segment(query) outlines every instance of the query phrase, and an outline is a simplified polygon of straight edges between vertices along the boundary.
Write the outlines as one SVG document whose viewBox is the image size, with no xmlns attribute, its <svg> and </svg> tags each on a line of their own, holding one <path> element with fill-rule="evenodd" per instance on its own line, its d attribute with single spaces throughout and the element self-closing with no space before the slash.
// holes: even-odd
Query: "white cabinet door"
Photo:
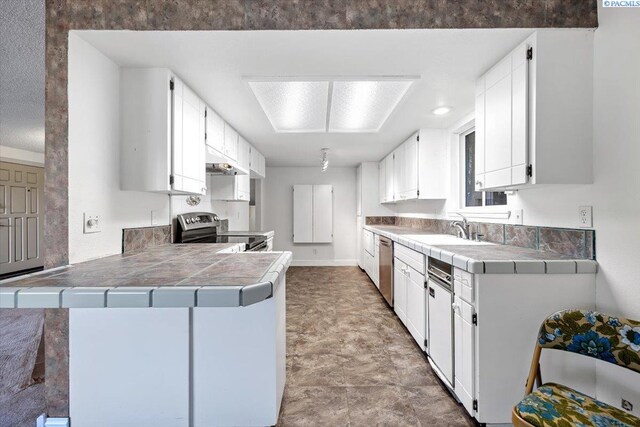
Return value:
<svg viewBox="0 0 640 427">
<path fill-rule="evenodd" d="M 251 177 L 261 179 L 265 177 L 265 160 L 263 155 L 254 147 L 250 147 L 250 153 L 251 163 L 250 165 Z"/>
<path fill-rule="evenodd" d="M 356 168 L 356 216 L 362 216 L 362 163 Z"/>
<path fill-rule="evenodd" d="M 429 329 L 429 354 L 431 358 L 450 384 L 454 383 L 453 372 L 453 348 L 452 300 L 451 293 L 434 281 L 429 279 L 428 317 Z"/>
<path fill-rule="evenodd" d="M 173 162 L 174 190 L 195 193 L 206 193 L 205 177 L 205 106 L 198 96 L 179 80 L 174 79 L 174 129 Z"/>
<path fill-rule="evenodd" d="M 473 402 L 475 394 L 474 389 L 475 332 L 475 328 L 473 324 L 473 318 L 474 310 L 471 305 L 456 296 L 454 307 L 454 325 L 455 347 L 455 393 L 470 415 L 474 416 Z"/>
<path fill-rule="evenodd" d="M 423 351 L 425 350 L 425 295 L 426 291 L 424 285 L 425 280 L 424 276 L 409 266 L 406 273 L 407 297 L 406 306 L 407 328 L 416 342 Z"/>
<path fill-rule="evenodd" d="M 476 96 L 475 111 L 475 152 L 474 156 L 475 178 L 475 191 L 482 191 L 484 184 L 485 158 L 485 105 L 484 82 L 484 77 L 478 84 L 481 88 L 482 92 Z"/>
<path fill-rule="evenodd" d="M 225 126 L 225 122 L 214 110 L 207 106 L 206 131 L 206 145 L 221 154 L 224 154 L 225 144 L 224 132 Z"/>
<path fill-rule="evenodd" d="M 333 203 L 333 191 L 331 185 L 313 185 L 313 241 L 316 243 L 331 243 L 333 236 Z"/>
<path fill-rule="evenodd" d="M 393 293 L 394 297 L 394 310 L 398 317 L 405 326 L 407 323 L 406 311 L 407 301 L 407 290 L 406 275 L 405 271 L 409 267 L 401 261 L 394 257 L 394 281 L 393 283 L 394 289 Z"/>
<path fill-rule="evenodd" d="M 293 224 L 293 243 L 313 243 L 313 185 L 294 185 L 293 196 L 294 219 Z"/>
<path fill-rule="evenodd" d="M 385 163 L 386 185 L 385 184 L 386 195 L 385 199 L 387 202 L 391 202 L 395 201 L 394 195 L 395 193 L 395 183 L 394 179 L 395 175 L 394 168 L 395 168 L 394 161 L 394 157 L 393 153 L 388 155 L 385 159 Z"/>
<path fill-rule="evenodd" d="M 233 160 L 237 160 L 238 152 L 238 141 L 239 135 L 229 124 L 225 123 L 224 134 L 225 132 L 225 150 L 224 154 L 228 157 Z"/>
<path fill-rule="evenodd" d="M 365 230 L 363 228 L 363 217 L 357 217 L 356 220 L 357 226 L 356 230 L 357 236 L 357 246 L 358 266 L 364 270 L 364 253 L 363 234 Z"/>
<path fill-rule="evenodd" d="M 379 173 L 379 202 L 384 204 L 387 200 L 386 199 L 386 159 L 381 160 L 378 165 Z"/>
<path fill-rule="evenodd" d="M 416 199 L 418 196 L 418 162 L 419 158 L 418 153 L 418 134 L 415 134 L 404 143 L 404 179 L 405 181 L 403 185 L 404 187 L 403 195 L 405 199 Z"/>
<path fill-rule="evenodd" d="M 379 254 L 380 240 L 379 235 L 374 235 L 374 244 L 375 248 L 373 258 L 373 282 L 379 290 Z"/>
<path fill-rule="evenodd" d="M 373 233 L 367 230 L 363 230 L 363 240 L 364 250 L 370 254 L 373 255 L 374 251 L 374 237 Z"/>
<path fill-rule="evenodd" d="M 485 95 L 485 173 L 487 174 L 507 169 L 511 167 L 511 74 L 509 73 L 497 82 L 491 87 L 487 88 Z M 503 182 L 502 185 L 510 185 L 510 172 L 508 175 L 509 182 Z"/>
<path fill-rule="evenodd" d="M 527 172 L 528 154 L 528 118 L 529 114 L 528 103 L 528 62 L 526 58 L 526 49 L 528 45 L 525 44 L 515 51 L 512 56 L 512 125 L 511 146 L 512 150 L 511 167 L 511 185 L 525 184 L 528 180 Z"/>
<path fill-rule="evenodd" d="M 237 199 L 241 201 L 250 201 L 250 175 L 238 175 L 234 177 L 236 181 L 237 189 Z"/>
<path fill-rule="evenodd" d="M 404 150 L 403 146 L 399 146 L 393 153 L 393 157 L 394 167 L 393 172 L 394 192 L 394 196 L 393 198 L 395 201 L 402 200 L 402 195 L 405 189 L 405 175 L 404 154 Z"/>
<path fill-rule="evenodd" d="M 251 148 L 250 144 L 241 136 L 239 136 L 238 141 L 238 152 L 237 161 L 240 168 L 245 170 L 250 174 Z"/>
</svg>

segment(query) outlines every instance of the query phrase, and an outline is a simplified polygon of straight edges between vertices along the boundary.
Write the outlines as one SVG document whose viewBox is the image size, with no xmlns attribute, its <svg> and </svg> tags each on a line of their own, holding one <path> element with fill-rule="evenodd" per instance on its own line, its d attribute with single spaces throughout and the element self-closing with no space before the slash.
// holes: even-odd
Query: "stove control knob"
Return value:
<svg viewBox="0 0 640 427">
<path fill-rule="evenodd" d="M 188 224 L 192 223 L 191 222 L 190 218 L 186 218 L 185 222 Z"/>
</svg>

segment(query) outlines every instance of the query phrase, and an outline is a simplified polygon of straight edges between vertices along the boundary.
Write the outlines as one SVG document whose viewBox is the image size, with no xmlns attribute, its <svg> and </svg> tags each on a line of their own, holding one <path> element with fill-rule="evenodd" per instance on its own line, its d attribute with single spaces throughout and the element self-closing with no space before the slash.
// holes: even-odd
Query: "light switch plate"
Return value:
<svg viewBox="0 0 640 427">
<path fill-rule="evenodd" d="M 518 225 L 522 225 L 523 223 L 523 209 L 515 209 L 511 211 L 512 217 L 512 224 Z"/>
<path fill-rule="evenodd" d="M 592 206 L 580 206 L 579 209 L 579 226 L 582 228 L 590 228 L 593 226 L 592 213 Z"/>
<path fill-rule="evenodd" d="M 91 214 L 85 213 L 83 214 L 84 228 L 84 234 L 87 234 L 101 232 L 102 226 L 100 216 L 96 214 Z"/>
</svg>

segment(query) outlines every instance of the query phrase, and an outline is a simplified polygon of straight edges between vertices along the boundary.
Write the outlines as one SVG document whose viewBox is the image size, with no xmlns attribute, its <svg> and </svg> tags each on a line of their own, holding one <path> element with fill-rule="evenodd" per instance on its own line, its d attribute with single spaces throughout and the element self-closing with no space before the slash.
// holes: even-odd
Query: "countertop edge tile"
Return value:
<svg viewBox="0 0 640 427">
<path fill-rule="evenodd" d="M 485 272 L 485 264 L 484 262 L 471 259 L 470 258 L 467 264 L 467 271 L 474 274 L 484 274 Z"/>
<path fill-rule="evenodd" d="M 151 307 L 151 294 L 155 287 L 115 287 L 117 288 L 112 288 L 107 291 L 107 307 L 112 308 L 140 308 Z"/>
<path fill-rule="evenodd" d="M 240 307 L 240 295 L 242 286 L 203 286 L 196 291 L 196 307 L 207 307 L 211 308 L 216 307 Z"/>
<path fill-rule="evenodd" d="M 453 257 L 453 266 L 462 269 L 466 271 L 468 267 L 468 262 L 471 260 L 465 256 L 456 254 L 454 254 Z"/>
<path fill-rule="evenodd" d="M 62 290 L 62 308 L 103 308 L 107 306 L 106 298 L 106 294 L 109 289 L 108 287 L 77 287 Z"/>
<path fill-rule="evenodd" d="M 151 296 L 151 307 L 172 308 L 187 308 L 196 306 L 196 293 L 200 286 L 182 286 L 180 287 L 161 287 L 153 290 Z"/>
<path fill-rule="evenodd" d="M 0 288 L 0 308 L 16 308 L 17 304 L 17 296 L 19 290 L 29 289 L 25 287 L 8 287 L 6 288 Z"/>
<path fill-rule="evenodd" d="M 590 260 L 576 260 L 576 274 L 592 274 L 597 273 L 598 265 L 596 261 Z"/>
<path fill-rule="evenodd" d="M 65 287 L 31 287 L 17 292 L 16 308 L 61 308 L 61 294 Z"/>
<path fill-rule="evenodd" d="M 569 260 L 545 260 L 546 268 L 546 274 L 576 274 L 577 269 L 575 261 Z"/>
<path fill-rule="evenodd" d="M 485 274 L 513 274 L 516 272 L 515 267 L 515 261 L 497 260 L 485 260 L 484 263 L 484 268 Z"/>
<path fill-rule="evenodd" d="M 545 262 L 540 260 L 515 260 L 515 272 L 518 274 L 546 274 L 546 269 Z"/>
<path fill-rule="evenodd" d="M 267 299 L 272 297 L 273 293 L 273 284 L 269 281 L 259 283 L 252 285 L 248 285 L 243 287 L 240 292 L 240 305 L 244 307 L 257 303 L 261 302 Z"/>
</svg>

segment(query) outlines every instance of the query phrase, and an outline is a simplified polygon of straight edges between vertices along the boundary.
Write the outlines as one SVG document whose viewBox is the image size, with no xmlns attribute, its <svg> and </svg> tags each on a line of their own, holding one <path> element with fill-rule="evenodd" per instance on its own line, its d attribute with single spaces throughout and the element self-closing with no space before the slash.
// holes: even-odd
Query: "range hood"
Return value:
<svg viewBox="0 0 640 427">
<path fill-rule="evenodd" d="M 213 175 L 247 175 L 251 172 L 241 167 L 240 167 L 238 163 L 224 155 L 223 155 L 207 146 L 206 149 L 206 173 Z"/>
</svg>

